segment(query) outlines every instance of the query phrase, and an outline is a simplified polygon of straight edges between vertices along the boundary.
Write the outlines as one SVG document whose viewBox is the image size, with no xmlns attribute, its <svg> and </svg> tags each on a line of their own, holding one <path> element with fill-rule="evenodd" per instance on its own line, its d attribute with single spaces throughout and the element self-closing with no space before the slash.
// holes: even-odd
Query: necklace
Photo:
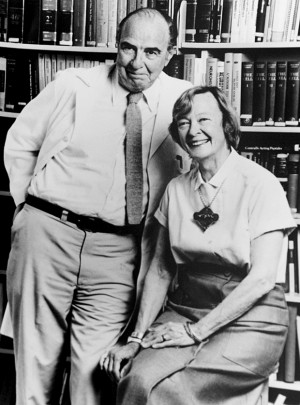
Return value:
<svg viewBox="0 0 300 405">
<path fill-rule="evenodd" d="M 201 193 L 200 188 L 198 189 L 201 200 L 204 206 L 204 208 L 203 209 L 199 211 L 194 213 L 193 216 L 194 220 L 198 223 L 202 230 L 205 232 L 207 228 L 217 222 L 219 218 L 218 214 L 213 212 L 210 207 L 216 198 L 223 184 L 224 180 L 223 181 L 219 187 L 211 201 L 207 204 L 204 198 Z"/>
</svg>

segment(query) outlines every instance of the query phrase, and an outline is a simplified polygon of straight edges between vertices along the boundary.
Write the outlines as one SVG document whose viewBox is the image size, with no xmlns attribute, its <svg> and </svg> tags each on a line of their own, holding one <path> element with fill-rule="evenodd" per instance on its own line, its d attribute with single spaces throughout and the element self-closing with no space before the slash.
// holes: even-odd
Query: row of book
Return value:
<svg viewBox="0 0 300 405">
<path fill-rule="evenodd" d="M 249 43 L 256 42 L 279 42 L 300 41 L 300 4 L 299 0 L 186 0 L 185 19 L 185 41 L 202 43 L 215 42 Z"/>
<path fill-rule="evenodd" d="M 300 151 L 299 144 L 289 147 L 291 148 L 285 147 L 286 148 L 275 146 L 246 146 L 239 152 L 245 157 L 256 162 L 270 171 L 278 178 L 286 193 L 288 202 L 292 212 L 296 213 L 300 213 Z M 300 250 L 299 252 L 299 259 L 300 257 Z M 300 292 L 300 290 L 296 292 Z"/>
<path fill-rule="evenodd" d="M 28 102 L 34 98 L 49 82 L 53 80 L 58 71 L 73 67 L 84 68 L 95 66 L 101 63 L 110 64 L 114 63 L 114 59 L 106 59 L 102 62 L 95 60 L 87 59 L 80 55 L 53 53 L 35 53 L 31 55 L 11 55 L 7 57 L 0 57 L 0 111 L 16 112 L 20 112 Z"/>
<path fill-rule="evenodd" d="M 120 21 L 130 12 L 142 7 L 149 7 L 158 9 L 167 14 L 172 13 L 171 7 L 174 3 L 170 0 L 0 0 L 0 41 L 4 41 L 16 43 L 25 43 L 76 46 L 104 46 L 115 47 L 117 27 Z"/>
<path fill-rule="evenodd" d="M 243 126 L 299 126 L 299 101 L 300 79 L 300 60 L 261 60 L 253 61 L 244 53 L 225 52 L 223 61 L 214 57 L 206 50 L 202 50 L 200 56 L 193 54 L 183 54 L 183 78 L 190 81 L 196 85 L 215 85 L 223 90 L 228 100 L 234 108 Z"/>
</svg>

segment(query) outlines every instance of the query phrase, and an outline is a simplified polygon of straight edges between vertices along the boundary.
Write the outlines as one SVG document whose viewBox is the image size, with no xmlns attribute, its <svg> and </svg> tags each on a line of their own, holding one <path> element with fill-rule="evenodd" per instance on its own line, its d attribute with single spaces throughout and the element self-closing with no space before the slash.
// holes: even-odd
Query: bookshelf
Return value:
<svg viewBox="0 0 300 405">
<path fill-rule="evenodd" d="M 195 54 L 196 57 L 200 57 L 203 50 L 208 52 L 210 57 L 224 60 L 225 52 L 239 52 L 244 54 L 251 60 L 277 60 L 300 60 L 299 54 L 300 46 L 300 42 L 287 42 L 233 43 L 194 43 L 182 41 L 179 45 L 180 54 L 184 57 L 185 54 Z M 300 143 L 300 127 L 298 122 L 298 126 L 286 126 L 282 127 L 274 126 L 241 126 L 241 139 L 242 147 L 248 144 L 253 145 L 257 145 L 261 144 L 266 145 L 275 143 L 275 145 L 288 147 Z M 298 366 L 296 366 L 296 372 L 295 381 L 292 383 L 276 380 L 274 376 L 270 377 L 269 388 L 269 404 L 275 403 L 278 394 L 283 394 L 286 398 L 285 404 L 294 405 L 300 403 L 300 371 Z M 287 304 L 296 305 L 298 314 L 300 314 L 300 293 L 286 293 Z M 300 226 L 300 214 L 295 212 L 294 217 L 298 226 Z"/>
</svg>

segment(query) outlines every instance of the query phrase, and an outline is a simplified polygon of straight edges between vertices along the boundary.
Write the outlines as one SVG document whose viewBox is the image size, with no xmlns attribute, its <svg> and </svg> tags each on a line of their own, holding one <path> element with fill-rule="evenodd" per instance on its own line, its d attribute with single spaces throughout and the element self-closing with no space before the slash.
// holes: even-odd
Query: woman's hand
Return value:
<svg viewBox="0 0 300 405">
<path fill-rule="evenodd" d="M 114 381 L 117 382 L 128 372 L 131 366 L 133 359 L 139 351 L 140 346 L 137 342 L 131 342 L 123 346 L 115 346 L 106 353 L 102 355 L 99 363 L 101 370 L 105 370 L 110 378 Z"/>
<path fill-rule="evenodd" d="M 154 324 L 148 329 L 146 334 L 142 341 L 142 347 L 145 348 L 151 347 L 154 348 L 160 348 L 174 346 L 189 346 L 195 344 L 195 342 L 187 333 L 183 323 L 172 322 L 168 322 L 163 324 Z"/>
</svg>

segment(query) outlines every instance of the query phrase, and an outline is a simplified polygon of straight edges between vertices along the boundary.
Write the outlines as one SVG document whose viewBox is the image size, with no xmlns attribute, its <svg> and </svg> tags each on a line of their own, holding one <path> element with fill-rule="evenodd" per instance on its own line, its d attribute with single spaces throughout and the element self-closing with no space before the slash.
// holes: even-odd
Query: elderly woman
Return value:
<svg viewBox="0 0 300 405">
<path fill-rule="evenodd" d="M 267 385 L 268 377 L 275 369 L 283 349 L 288 329 L 288 311 L 282 287 L 276 284 L 279 260 L 284 240 L 295 226 L 283 189 L 275 176 L 257 164 L 239 155 L 236 151 L 239 139 L 239 129 L 236 117 L 221 91 L 214 87 L 195 87 L 184 92 L 175 104 L 170 132 L 173 138 L 193 159 L 192 171 L 174 179 L 169 183 L 155 216 L 160 223 L 155 254 L 146 278 L 135 329 L 125 346 L 111 349 L 99 362 L 115 380 L 119 380 L 117 404 L 122 405 L 190 405 L 194 404 L 251 405 L 263 403 L 262 394 Z"/>
</svg>

